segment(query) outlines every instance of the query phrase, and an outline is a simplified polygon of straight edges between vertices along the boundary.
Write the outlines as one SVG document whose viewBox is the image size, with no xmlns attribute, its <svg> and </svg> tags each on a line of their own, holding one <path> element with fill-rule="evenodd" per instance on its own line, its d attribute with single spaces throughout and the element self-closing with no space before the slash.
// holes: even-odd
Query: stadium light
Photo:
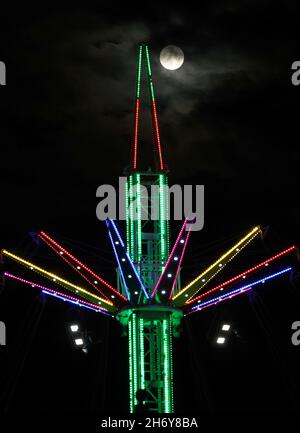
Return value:
<svg viewBox="0 0 300 433">
<path fill-rule="evenodd" d="M 216 344 L 224 344 L 226 340 L 225 337 L 218 337 L 216 342 L 218 343 Z"/>
</svg>

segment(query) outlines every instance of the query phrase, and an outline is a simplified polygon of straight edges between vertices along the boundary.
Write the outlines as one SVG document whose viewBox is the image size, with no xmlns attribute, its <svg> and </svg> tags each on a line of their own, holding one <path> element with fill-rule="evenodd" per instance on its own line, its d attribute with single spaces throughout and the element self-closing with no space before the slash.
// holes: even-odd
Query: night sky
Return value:
<svg viewBox="0 0 300 433">
<path fill-rule="evenodd" d="M 298 29 L 300 9 L 296 2 L 246 1 L 198 2 L 197 8 L 168 6 L 119 7 L 115 4 L 95 7 L 87 2 L 79 8 L 42 4 L 38 7 L 8 6 L 1 13 L 0 60 L 6 63 L 8 85 L 0 87 L 1 159 L 1 207 L 0 246 L 46 262 L 59 272 L 63 268 L 47 251 L 36 246 L 29 232 L 43 229 L 62 241 L 113 284 L 115 278 L 113 257 L 103 223 L 96 219 L 96 188 L 103 183 L 114 184 L 129 164 L 132 137 L 137 51 L 139 42 L 149 43 L 163 151 L 170 173 L 170 183 L 205 184 L 205 226 L 200 233 L 192 233 L 183 266 L 183 281 L 187 282 L 222 252 L 227 245 L 257 223 L 269 228 L 266 239 L 250 247 L 245 262 L 236 263 L 227 271 L 229 275 L 294 243 L 300 243 L 299 222 L 299 166 L 300 158 L 298 126 L 300 88 L 291 84 L 291 64 L 300 58 Z M 247 296 L 192 316 L 184 322 L 181 338 L 175 342 L 176 412 L 197 415 L 236 411 L 275 413 L 300 410 L 300 348 L 291 345 L 291 323 L 300 319 L 299 279 L 292 282 L 282 280 Z M 118 325 L 111 320 L 86 313 L 81 314 L 59 302 L 42 299 L 38 292 L 9 282 L 2 289 L 0 301 L 0 319 L 7 324 L 7 347 L 0 347 L 0 359 L 5 366 L 0 373 L 2 405 L 6 412 L 81 413 L 94 414 L 127 412 L 127 343 Z M 67 321 L 77 319 L 101 341 L 87 356 L 73 350 L 65 328 Z M 178 71 L 168 71 L 159 64 L 159 52 L 168 44 L 178 45 L 185 53 L 185 63 Z M 237 333 L 222 351 L 211 343 L 223 319 L 233 323 Z M 141 143 L 143 164 L 150 165 L 151 138 L 146 126 Z M 179 226 L 176 222 L 171 233 L 175 236 Z"/>
</svg>

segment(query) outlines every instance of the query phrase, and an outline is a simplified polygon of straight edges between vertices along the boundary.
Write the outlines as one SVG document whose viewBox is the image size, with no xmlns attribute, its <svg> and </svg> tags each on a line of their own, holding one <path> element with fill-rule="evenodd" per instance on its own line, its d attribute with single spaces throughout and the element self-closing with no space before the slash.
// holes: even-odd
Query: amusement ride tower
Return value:
<svg viewBox="0 0 300 433">
<path fill-rule="evenodd" d="M 116 318 L 125 329 L 128 336 L 129 358 L 129 378 L 130 412 L 135 412 L 139 401 L 137 397 L 142 390 L 146 410 L 155 413 L 170 413 L 174 412 L 172 353 L 172 337 L 179 337 L 179 327 L 183 317 L 214 305 L 249 291 L 273 278 L 290 274 L 293 268 L 289 265 L 278 268 L 277 263 L 297 250 L 295 245 L 290 246 L 224 282 L 215 286 L 211 286 L 211 280 L 251 242 L 261 237 L 263 230 L 260 226 L 256 226 L 238 240 L 226 251 L 221 253 L 211 265 L 202 271 L 189 283 L 181 289 L 180 282 L 180 273 L 182 261 L 190 233 L 188 229 L 189 221 L 185 219 L 174 243 L 170 249 L 168 178 L 160 138 L 148 46 L 144 44 L 139 46 L 138 59 L 133 142 L 131 164 L 127 177 L 126 190 L 126 241 L 125 243 L 115 221 L 111 219 L 106 220 L 108 232 L 117 263 L 118 275 L 117 289 L 111 285 L 59 243 L 43 231 L 38 232 L 38 238 L 51 249 L 84 280 L 82 285 L 72 282 L 52 271 L 46 270 L 42 265 L 34 263 L 7 250 L 2 250 L 3 257 L 9 258 L 50 282 L 46 287 L 44 281 L 33 281 L 9 271 L 4 272 L 5 278 L 40 289 L 45 294 L 90 310 Z M 154 168 L 150 170 L 142 170 L 139 163 L 139 133 L 141 81 L 144 64 L 149 91 L 152 119 Z M 253 279 L 254 273 L 259 275 L 257 279 Z M 209 289 L 203 290 L 206 285 L 210 285 Z"/>
</svg>

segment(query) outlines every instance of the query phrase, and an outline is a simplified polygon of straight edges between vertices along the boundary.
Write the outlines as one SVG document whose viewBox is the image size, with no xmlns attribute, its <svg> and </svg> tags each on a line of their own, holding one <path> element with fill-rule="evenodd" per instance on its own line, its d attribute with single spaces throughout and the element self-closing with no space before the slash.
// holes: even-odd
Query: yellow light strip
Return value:
<svg viewBox="0 0 300 433">
<path fill-rule="evenodd" d="M 110 306 L 111 307 L 106 307 L 111 311 L 115 309 L 113 303 L 98 296 L 64 279 L 63 279 L 55 274 L 51 273 L 20 257 L 4 249 L 1 253 L 24 265 L 28 267 L 32 270 L 39 273 L 49 279 L 61 285 L 67 289 L 73 292 L 80 293 L 84 294 L 83 297 L 88 296 L 93 298 L 100 302 Z"/>
<path fill-rule="evenodd" d="M 219 272 L 223 269 L 226 264 L 231 260 L 249 243 L 262 231 L 259 225 L 253 229 L 244 237 L 237 243 L 225 253 L 215 262 L 211 265 L 193 280 L 179 292 L 173 297 L 173 301 L 180 297 L 190 288 L 208 273 L 215 267 L 218 266 L 216 272 L 211 275 L 207 280 L 203 281 L 197 289 L 192 291 L 188 296 L 185 296 L 184 302 L 188 301 L 192 297 L 204 286 Z M 230 256 L 227 262 L 220 267 L 218 265 L 222 263 L 228 256 Z M 236 253 L 231 256 L 230 255 L 234 252 Z"/>
</svg>

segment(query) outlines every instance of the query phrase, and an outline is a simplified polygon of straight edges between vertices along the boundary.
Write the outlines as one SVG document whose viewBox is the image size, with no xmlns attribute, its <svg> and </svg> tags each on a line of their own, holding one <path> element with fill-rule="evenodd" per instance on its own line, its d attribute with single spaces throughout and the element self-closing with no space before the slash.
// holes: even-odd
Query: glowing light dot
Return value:
<svg viewBox="0 0 300 433">
<path fill-rule="evenodd" d="M 223 266 L 221 262 L 219 265 L 219 267 L 222 267 Z"/>
<path fill-rule="evenodd" d="M 118 245 L 119 245 L 119 241 L 115 241 L 115 244 Z"/>
<path fill-rule="evenodd" d="M 115 295 L 111 295 L 111 298 L 114 299 L 115 297 Z"/>
<path fill-rule="evenodd" d="M 78 346 L 83 345 L 83 339 L 81 338 L 77 338 L 79 339 L 75 339 L 75 344 Z"/>
<path fill-rule="evenodd" d="M 101 301 L 99 301 L 98 304 L 101 305 Z"/>
<path fill-rule="evenodd" d="M 137 295 L 138 295 L 138 291 L 135 291 L 134 294 Z"/>
<path fill-rule="evenodd" d="M 165 295 L 163 294 L 166 294 L 166 292 L 167 291 L 163 290 L 162 289 L 161 294 Z"/>
<path fill-rule="evenodd" d="M 96 280 L 93 282 L 96 284 L 98 284 L 98 281 Z"/>
<path fill-rule="evenodd" d="M 76 293 L 79 293 L 78 289 L 77 291 L 76 289 Z"/>
<path fill-rule="evenodd" d="M 266 263 L 265 266 L 269 266 L 269 263 Z"/>
<path fill-rule="evenodd" d="M 176 255 L 174 258 L 174 261 L 178 261 L 178 257 Z"/>
<path fill-rule="evenodd" d="M 54 283 L 56 280 L 56 278 L 53 278 Z"/>
<path fill-rule="evenodd" d="M 31 287 L 35 287 L 34 283 L 33 285 L 32 283 Z"/>
<path fill-rule="evenodd" d="M 218 343 L 216 344 L 224 344 L 225 342 L 225 337 L 218 337 L 216 342 Z"/>
<path fill-rule="evenodd" d="M 77 269 L 80 270 L 82 268 L 79 266 L 77 266 Z"/>
<path fill-rule="evenodd" d="M 130 274 L 129 273 L 128 278 L 132 278 L 132 275 Z"/>
<path fill-rule="evenodd" d="M 230 325 L 228 324 L 223 324 L 222 329 L 224 331 L 229 331 L 230 329 Z"/>
<path fill-rule="evenodd" d="M 185 297 L 188 297 L 188 294 L 185 294 Z"/>
<path fill-rule="evenodd" d="M 125 262 L 126 259 L 124 258 L 120 259 L 123 261 L 121 262 Z"/>
<path fill-rule="evenodd" d="M 31 265 L 30 269 L 33 270 L 33 267 Z"/>
<path fill-rule="evenodd" d="M 60 253 L 60 255 L 63 255 L 64 254 L 61 250 Z"/>
<path fill-rule="evenodd" d="M 223 286 L 221 289 L 220 287 L 220 291 L 223 291 L 224 290 Z"/>
<path fill-rule="evenodd" d="M 196 301 L 199 303 L 201 303 L 201 300 Z"/>
<path fill-rule="evenodd" d="M 169 277 L 167 278 L 171 278 L 172 276 L 172 274 L 170 273 L 166 275 Z"/>
<path fill-rule="evenodd" d="M 243 279 L 247 278 L 245 277 L 247 276 L 243 275 Z"/>
<path fill-rule="evenodd" d="M 184 239 L 181 239 L 180 242 L 182 245 L 184 243 Z"/>
<path fill-rule="evenodd" d="M 200 281 L 205 282 L 205 278 L 204 278 Z"/>
<path fill-rule="evenodd" d="M 236 248 L 237 253 L 240 249 L 238 248 Z"/>
</svg>

